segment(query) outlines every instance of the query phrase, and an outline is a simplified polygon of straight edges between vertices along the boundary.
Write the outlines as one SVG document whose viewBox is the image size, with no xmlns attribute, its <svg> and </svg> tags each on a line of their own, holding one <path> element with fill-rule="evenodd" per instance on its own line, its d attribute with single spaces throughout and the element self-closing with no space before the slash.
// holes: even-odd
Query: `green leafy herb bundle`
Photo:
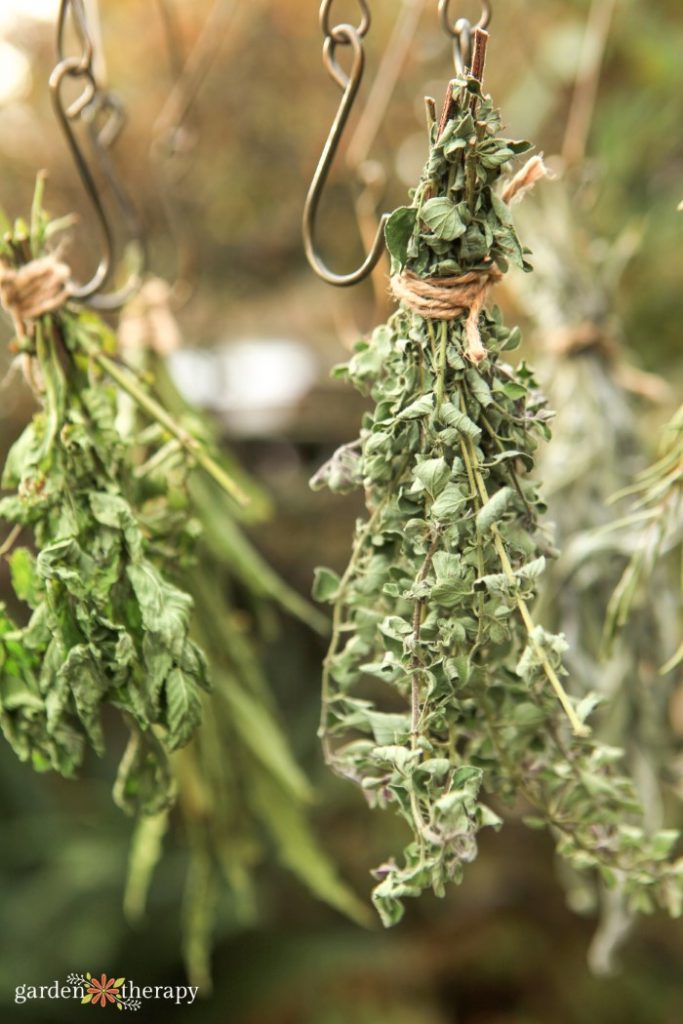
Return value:
<svg viewBox="0 0 683 1024">
<path fill-rule="evenodd" d="M 194 438 L 183 434 L 135 376 L 114 362 L 115 338 L 98 317 L 58 296 L 26 317 L 27 297 L 51 278 L 64 276 L 55 258 L 44 254 L 52 228 L 42 209 L 42 179 L 38 186 L 30 228 L 19 222 L 2 244 L 3 293 L 17 326 L 17 348 L 41 408 L 11 450 L 3 472 L 0 519 L 13 527 L 2 549 L 9 561 L 15 595 L 27 608 L 23 624 L 15 623 L 6 607 L 0 611 L 0 725 L 18 756 L 40 770 L 53 769 L 72 777 L 81 763 L 87 743 L 101 754 L 106 749 L 101 716 L 106 707 L 121 715 L 132 734 L 115 786 L 115 798 L 125 807 L 138 806 L 148 814 L 170 804 L 174 792 L 167 754 L 188 743 L 201 718 L 201 695 L 208 687 L 205 657 L 190 635 L 193 598 L 171 581 L 163 566 L 185 558 L 197 529 L 191 520 L 177 514 L 164 495 L 140 502 L 130 439 L 122 435 L 116 423 L 118 394 L 124 389 L 163 430 L 181 436 L 182 446 L 236 493 L 236 488 Z"/>
<path fill-rule="evenodd" d="M 365 921 L 366 910 L 342 881 L 315 836 L 309 820 L 313 789 L 295 760 L 281 726 L 255 642 L 268 634 L 272 601 L 319 632 L 328 628 L 324 616 L 285 584 L 257 553 L 240 529 L 239 515 L 262 516 L 268 500 L 241 471 L 209 453 L 215 447 L 209 426 L 183 402 L 153 345 L 132 355 L 128 345 L 121 346 L 125 364 L 117 360 L 118 340 L 98 317 L 67 301 L 68 267 L 43 252 L 56 227 L 44 216 L 40 181 L 30 229 L 20 222 L 3 246 L 0 291 L 16 323 L 18 356 L 41 407 L 6 459 L 0 517 L 13 525 L 1 551 L 9 560 L 15 596 L 27 606 L 24 625 L 17 625 L 3 606 L 0 616 L 0 724 L 18 755 L 39 770 L 55 769 L 71 777 L 81 764 L 87 744 L 104 753 L 103 711 L 118 711 L 131 733 L 114 788 L 115 802 L 136 818 L 124 905 L 131 921 L 141 917 L 177 797 L 188 855 L 182 929 L 185 960 L 192 980 L 209 990 L 211 941 L 222 891 L 228 919 L 242 927 L 258 912 L 252 874 L 269 849 L 320 898 L 357 920 Z M 160 344 L 167 345 L 178 328 L 155 287 L 150 317 Z M 139 309 L 133 314 L 140 343 L 145 346 L 147 324 Z M 143 295 L 130 306 L 146 305 Z M 53 312 L 34 314 L 48 304 Z M 193 472 L 198 461 L 206 472 Z"/>
<path fill-rule="evenodd" d="M 531 475 L 539 442 L 549 437 L 549 414 L 531 371 L 523 362 L 514 370 L 503 360 L 520 344 L 520 331 L 505 327 L 499 310 L 485 311 L 476 275 L 492 280 L 512 264 L 530 270 L 506 205 L 495 189 L 507 163 L 529 146 L 499 137 L 500 117 L 474 78 L 452 82 L 440 131 L 434 129 L 429 159 L 411 205 L 394 212 L 386 228 L 396 293 L 405 299 L 387 324 L 377 328 L 340 372 L 377 403 L 365 419 L 357 448 L 348 447 L 324 475 L 340 489 L 362 480 L 369 516 L 358 522 L 350 563 L 341 577 L 328 569 L 318 570 L 314 594 L 334 605 L 333 636 L 324 671 L 321 734 L 327 761 L 339 774 L 358 783 L 371 805 L 396 808 L 413 833 L 400 864 L 393 858 L 377 869 L 373 900 L 385 925 L 395 924 L 403 914 L 403 900 L 430 889 L 443 896 L 447 882 L 462 880 L 464 867 L 476 857 L 479 829 L 503 824 L 495 808 L 522 798 L 533 812 L 525 819 L 533 827 L 550 827 L 560 853 L 579 869 L 597 869 L 611 886 L 622 879 L 630 903 L 649 909 L 655 902 L 680 911 L 683 864 L 666 859 L 678 836 L 674 833 L 645 834 L 632 781 L 621 773 L 621 751 L 590 741 L 584 721 L 596 702 L 590 695 L 576 704 L 562 686 L 565 640 L 535 624 L 530 608 L 552 546 L 542 526 L 543 500 Z M 455 276 L 456 292 L 466 283 L 469 297 L 462 315 L 448 318 L 417 312 L 409 294 L 440 295 L 445 278 Z"/>
</svg>

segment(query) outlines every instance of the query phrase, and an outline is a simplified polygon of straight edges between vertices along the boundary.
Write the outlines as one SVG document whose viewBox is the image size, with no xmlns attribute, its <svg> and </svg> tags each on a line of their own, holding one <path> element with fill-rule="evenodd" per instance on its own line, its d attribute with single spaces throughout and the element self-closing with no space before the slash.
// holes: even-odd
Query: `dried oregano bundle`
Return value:
<svg viewBox="0 0 683 1024">
<path fill-rule="evenodd" d="M 114 793 L 119 803 L 151 813 L 169 804 L 174 790 L 167 755 L 188 742 L 201 718 L 201 692 L 208 687 L 204 655 L 190 637 L 191 597 L 172 582 L 160 566 L 184 561 L 196 532 L 193 522 L 173 509 L 163 492 L 148 502 L 139 500 L 139 484 L 131 454 L 134 442 L 120 433 L 116 421 L 118 396 L 123 389 L 167 432 L 174 433 L 184 448 L 234 491 L 231 482 L 194 438 L 180 430 L 134 376 L 110 359 L 116 340 L 98 317 L 68 302 L 68 268 L 44 251 L 51 228 L 41 208 L 42 181 L 38 188 L 30 229 L 19 223 L 2 244 L 0 282 L 1 300 L 14 319 L 20 361 L 40 407 L 8 456 L 3 472 L 0 518 L 12 527 L 3 547 L 16 597 L 28 607 L 22 623 L 14 623 L 7 608 L 0 609 L 0 726 L 18 756 L 39 770 L 54 769 L 70 777 L 80 765 L 86 744 L 103 753 L 102 709 L 113 708 L 122 715 L 132 733 Z"/>
<path fill-rule="evenodd" d="M 621 882 L 630 905 L 647 910 L 658 904 L 680 912 L 683 863 L 666 860 L 678 836 L 673 831 L 646 835 L 632 782 L 620 770 L 621 751 L 590 741 L 584 721 L 596 701 L 590 695 L 575 704 L 562 686 L 565 639 L 536 626 L 529 608 L 552 546 L 541 525 L 544 504 L 530 473 L 539 441 L 547 439 L 549 414 L 525 363 L 512 370 L 503 360 L 520 342 L 519 330 L 506 328 L 499 311 L 484 311 L 487 289 L 512 263 L 529 270 L 505 203 L 542 173 L 539 159 L 531 160 L 499 196 L 495 189 L 506 163 L 529 147 L 499 137 L 500 117 L 474 78 L 453 82 L 439 130 L 434 129 L 429 159 L 410 206 L 394 212 L 386 229 L 400 309 L 364 343 L 341 373 L 377 403 L 365 419 L 358 445 L 345 447 L 318 476 L 340 489 L 363 481 L 369 517 L 358 523 L 351 560 L 343 576 L 319 569 L 314 592 L 334 605 L 333 638 L 324 671 L 321 735 L 327 760 L 336 772 L 360 785 L 372 806 L 395 806 L 414 834 L 399 865 L 393 858 L 377 869 L 373 900 L 386 926 L 402 918 L 404 898 L 431 888 L 440 896 L 476 856 L 478 830 L 503 824 L 491 805 L 522 799 L 533 810 L 527 824 L 551 829 L 559 852 L 578 869 L 597 869 L 609 886 Z"/>
</svg>

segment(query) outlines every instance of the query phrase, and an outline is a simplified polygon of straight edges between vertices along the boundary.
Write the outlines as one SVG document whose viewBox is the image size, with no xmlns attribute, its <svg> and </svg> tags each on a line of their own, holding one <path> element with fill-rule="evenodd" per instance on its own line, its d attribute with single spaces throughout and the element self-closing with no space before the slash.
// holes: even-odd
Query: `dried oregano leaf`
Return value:
<svg viewBox="0 0 683 1024">
<path fill-rule="evenodd" d="M 318 571 L 317 594 L 334 605 L 333 636 L 324 671 L 321 735 L 327 760 L 336 772 L 360 785 L 371 806 L 395 808 L 413 833 L 400 863 L 393 857 L 375 871 L 374 903 L 386 926 L 401 919 L 404 899 L 430 889 L 443 896 L 447 882 L 462 880 L 464 866 L 476 857 L 478 830 L 502 825 L 497 809 L 519 799 L 531 806 L 533 827 L 548 826 L 560 852 L 579 870 L 597 870 L 610 886 L 619 882 L 631 907 L 648 911 L 657 904 L 679 913 L 683 862 L 669 860 L 672 843 L 645 831 L 633 784 L 620 768 L 621 752 L 591 740 L 583 723 L 595 702 L 570 700 L 562 685 L 565 639 L 536 626 L 529 609 L 546 559 L 555 553 L 542 521 L 545 505 L 531 472 L 539 442 L 549 439 L 549 414 L 528 366 L 508 367 L 501 355 L 519 345 L 519 330 L 506 328 L 498 309 L 480 314 L 478 327 L 487 356 L 476 366 L 468 361 L 465 317 L 447 321 L 425 319 L 404 305 L 358 347 L 344 374 L 377 404 L 364 419 L 355 471 L 365 489 L 368 517 L 358 522 L 350 563 L 340 580 L 327 570 Z M 410 206 L 394 213 L 387 230 L 394 274 L 407 270 L 422 278 L 516 265 L 530 270 L 507 209 L 494 192 L 506 162 L 527 147 L 498 137 L 500 117 L 474 81 L 455 83 L 453 115 L 440 139 L 433 138 L 427 165 Z"/>
</svg>

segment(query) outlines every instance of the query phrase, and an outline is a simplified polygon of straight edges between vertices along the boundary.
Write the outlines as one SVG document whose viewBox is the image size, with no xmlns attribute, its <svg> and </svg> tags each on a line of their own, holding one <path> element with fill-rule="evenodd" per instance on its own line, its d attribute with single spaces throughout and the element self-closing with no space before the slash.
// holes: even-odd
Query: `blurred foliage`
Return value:
<svg viewBox="0 0 683 1024">
<path fill-rule="evenodd" d="M 340 359 L 344 342 L 374 322 L 371 286 L 338 295 L 314 281 L 302 258 L 299 222 L 304 193 L 339 96 L 320 65 L 320 38 L 313 0 L 253 0 L 219 48 L 192 112 L 190 145 L 177 166 L 178 229 L 196 261 L 195 293 L 180 315 L 184 336 L 197 346 L 247 338 L 293 337 L 309 347 L 320 368 L 321 383 L 277 430 L 222 432 L 244 464 L 266 484 L 279 511 L 275 522 L 251 528 L 256 544 L 297 588 L 307 590 L 316 562 L 342 567 L 356 509 L 344 499 L 308 495 L 307 479 L 324 458 L 353 435 L 359 406 L 325 380 L 327 368 Z M 312 900 L 284 872 L 258 865 L 256 875 L 263 920 L 258 929 L 238 926 L 223 898 L 216 905 L 215 995 L 192 1010 L 194 1019 L 235 1024 L 613 1024 L 679 1024 L 683 1014 L 681 927 L 653 918 L 638 931 L 623 953 L 623 973 L 608 981 L 591 978 L 584 961 L 594 922 L 577 920 L 566 910 L 555 881 L 550 844 L 512 824 L 503 851 L 485 840 L 466 887 L 442 903 L 425 901 L 392 936 L 362 932 Z M 3 1020 L 27 1019 L 27 1010 L 11 1006 L 15 983 L 45 983 L 72 970 L 118 970 L 140 982 L 181 981 L 178 899 L 186 864 L 188 839 L 180 828 L 152 886 L 146 918 L 136 929 L 125 924 L 121 902 L 131 826 L 110 805 L 108 789 L 114 761 L 88 762 L 85 782 L 38 779 L 0 749 L 0 795 L 4 824 L 0 855 L 0 992 Z M 679 0 L 620 0 L 608 44 L 581 188 L 574 198 L 590 236 L 613 240 L 632 224 L 643 238 L 609 299 L 622 324 L 624 353 L 630 364 L 660 372 L 674 388 L 683 377 L 680 357 L 682 216 L 674 212 L 683 195 L 683 11 Z M 510 135 L 533 138 L 549 154 L 561 149 L 589 0 L 495 2 L 487 84 L 501 98 Z M 369 890 L 368 870 L 404 839 L 402 827 L 387 820 L 373 826 L 362 801 L 322 772 L 317 744 L 318 676 L 324 645 L 290 621 L 260 648 L 295 750 L 318 785 L 317 825 L 344 872 L 364 893 Z M 158 169 L 148 158 L 154 126 L 172 81 L 157 2 L 101 0 L 109 79 L 129 107 L 129 121 L 116 153 L 145 219 L 154 269 L 172 278 L 177 262 L 177 239 L 170 239 Z M 98 259 L 91 217 L 51 114 L 46 83 L 52 59 L 51 29 L 22 20 L 7 37 L 31 55 L 32 87 L 22 99 L 0 108 L 0 205 L 13 215 L 28 209 L 37 167 L 49 167 L 53 214 L 81 213 L 68 256 L 80 274 Z M 440 34 L 434 5 L 427 3 L 417 37 L 372 154 L 388 174 L 380 209 L 401 203 L 427 152 L 422 96 L 441 95 L 452 68 L 449 44 Z M 361 253 L 348 177 L 340 160 L 321 220 L 322 248 L 346 267 Z M 396 13 L 396 0 L 377 0 L 368 46 L 368 77 L 372 78 Z M 3 391 L 2 454 L 31 414 L 28 397 L 17 387 Z M 178 1 L 177 10 L 184 52 L 189 52 L 211 7 L 211 0 Z M 643 456 L 655 456 L 653 416 L 636 416 Z M 42 1003 L 40 1020 L 71 1020 L 69 1006 Z M 356 18 L 356 4 L 339 0 L 340 17 Z M 111 746 L 124 741 L 110 721 Z M 461 11 L 474 18 L 478 7 L 468 1 Z"/>
<path fill-rule="evenodd" d="M 647 461 L 649 447 L 640 425 L 653 406 L 664 407 L 672 395 L 665 380 L 645 374 L 623 361 L 623 330 L 614 310 L 613 294 L 642 237 L 627 226 L 611 243 L 601 243 L 585 229 L 576 201 L 577 184 L 568 177 L 521 210 L 519 217 L 536 254 L 537 271 L 532 277 L 516 278 L 517 291 L 533 320 L 541 359 L 541 372 L 554 410 L 553 441 L 542 452 L 538 473 L 548 499 L 560 556 L 550 563 L 539 611 L 543 621 L 566 634 L 569 644 L 566 662 L 575 693 L 595 693 L 604 704 L 592 717 L 592 724 L 606 743 L 623 749 L 641 801 L 647 831 L 681 823 L 681 812 L 674 797 L 682 792 L 672 712 L 679 681 L 673 665 L 660 677 L 660 667 L 678 641 L 683 610 L 674 577 L 660 571 L 629 627 L 606 648 L 603 634 L 613 592 L 628 563 L 631 550 L 610 526 L 626 512 L 624 501 L 613 500 Z M 595 885 L 594 880 L 563 871 L 571 905 L 581 913 L 600 911 L 600 922 L 589 955 L 592 968 L 603 973 L 614 972 L 618 950 L 632 930 L 633 921 L 620 887 L 610 892 Z"/>
<path fill-rule="evenodd" d="M 296 762 L 279 723 L 272 693 L 259 656 L 261 646 L 273 631 L 278 607 L 325 636 L 327 620 L 276 575 L 244 536 L 233 506 L 211 480 L 195 473 L 187 480 L 190 506 L 202 527 L 196 562 L 189 571 L 178 563 L 174 575 L 194 598 L 194 630 L 207 657 L 211 694 L 203 703 L 201 722 L 192 743 L 172 760 L 188 862 L 182 901 L 182 953 L 190 980 L 207 993 L 212 986 L 210 961 L 217 905 L 221 898 L 233 927 L 253 925 L 260 917 L 255 869 L 271 853 L 319 898 L 362 925 L 370 919 L 367 909 L 341 881 L 309 825 L 313 789 Z M 178 392 L 157 350 L 167 342 L 169 322 L 161 322 L 162 334 L 155 333 L 160 303 L 149 304 L 150 284 L 158 290 L 158 282 L 149 282 L 123 313 L 120 341 L 128 365 L 151 376 L 168 412 L 188 431 L 207 433 L 207 427 Z M 131 845 L 124 908 L 133 924 L 144 917 L 153 874 L 163 857 L 164 838 L 175 819 L 165 808 L 160 814 L 138 815 Z M 241 518 L 262 518 L 266 499 L 248 478 L 240 482 L 252 500 Z M 163 464 L 154 468 L 170 479 L 174 477 L 174 452 L 167 452 Z"/>
</svg>

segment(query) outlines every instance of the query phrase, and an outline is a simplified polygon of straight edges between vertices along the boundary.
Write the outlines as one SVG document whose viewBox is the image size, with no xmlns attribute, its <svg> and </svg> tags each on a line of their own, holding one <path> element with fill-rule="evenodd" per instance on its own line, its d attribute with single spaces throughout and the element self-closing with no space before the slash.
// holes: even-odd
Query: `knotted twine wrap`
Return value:
<svg viewBox="0 0 683 1024">
<path fill-rule="evenodd" d="M 24 341 L 30 328 L 26 325 L 44 315 L 55 311 L 65 304 L 71 296 L 70 284 L 71 274 L 70 268 L 53 254 L 30 261 L 16 270 L 0 261 L 0 304 L 12 316 L 19 342 Z"/>
<path fill-rule="evenodd" d="M 408 270 L 392 277 L 390 283 L 392 292 L 396 299 L 425 319 L 452 321 L 467 313 L 465 325 L 466 344 L 465 357 L 478 366 L 486 357 L 487 353 L 482 343 L 479 327 L 479 317 L 486 303 L 490 288 L 505 276 L 495 265 L 491 264 L 489 268 L 471 271 L 459 276 L 422 278 Z M 515 200 L 519 200 L 549 173 L 541 155 L 530 159 L 505 187 L 502 193 L 502 200 L 509 205 Z"/>
<path fill-rule="evenodd" d="M 479 316 L 486 302 L 490 288 L 493 284 L 502 279 L 503 273 L 493 264 L 490 269 L 470 272 L 461 276 L 422 278 L 409 271 L 391 277 L 391 289 L 396 298 L 425 319 L 452 321 L 467 313 L 465 329 L 467 343 L 465 355 L 471 362 L 478 364 L 486 358 L 487 353 L 482 343 L 479 328 Z"/>
</svg>

